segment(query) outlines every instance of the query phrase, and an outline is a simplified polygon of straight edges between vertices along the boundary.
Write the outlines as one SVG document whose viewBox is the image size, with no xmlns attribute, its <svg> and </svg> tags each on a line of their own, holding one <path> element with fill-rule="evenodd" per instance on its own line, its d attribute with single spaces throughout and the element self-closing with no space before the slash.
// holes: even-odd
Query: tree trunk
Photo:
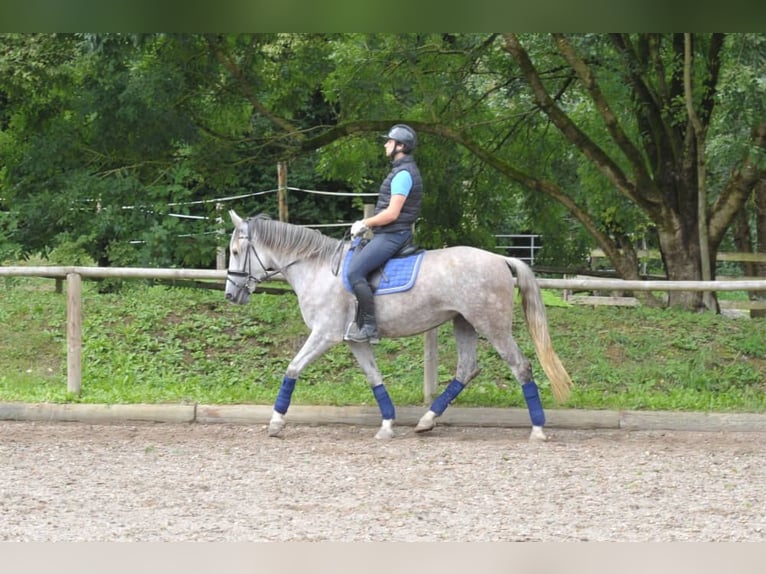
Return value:
<svg viewBox="0 0 766 574">
<path fill-rule="evenodd" d="M 679 225 L 670 230 L 658 229 L 658 238 L 660 249 L 668 280 L 675 281 L 701 281 L 701 270 L 699 266 L 699 243 L 696 237 L 696 233 L 690 231 Z M 668 306 L 682 308 L 688 310 L 705 310 L 702 291 L 669 291 L 668 296 Z"/>
<path fill-rule="evenodd" d="M 713 265 L 712 266 L 709 245 L 706 175 L 705 152 L 706 127 L 702 123 L 695 109 L 692 88 L 692 37 L 691 33 L 684 33 L 684 88 L 685 100 L 690 126 L 695 138 L 697 173 L 697 213 L 700 257 L 701 277 L 703 281 L 711 281 Z M 718 310 L 715 294 L 711 292 L 703 292 L 702 300 L 706 308 L 712 310 Z"/>
</svg>

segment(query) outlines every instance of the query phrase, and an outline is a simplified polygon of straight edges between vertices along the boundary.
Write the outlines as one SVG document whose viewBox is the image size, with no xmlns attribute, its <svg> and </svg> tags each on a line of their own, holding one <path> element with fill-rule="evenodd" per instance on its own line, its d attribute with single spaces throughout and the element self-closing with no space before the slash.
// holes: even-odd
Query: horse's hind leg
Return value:
<svg viewBox="0 0 766 574">
<path fill-rule="evenodd" d="M 478 375 L 477 347 L 478 335 L 472 325 L 459 314 L 453 321 L 453 330 L 455 338 L 458 357 L 458 362 L 455 376 L 444 391 L 434 400 L 429 410 L 420 418 L 414 431 L 420 433 L 432 430 L 436 424 L 435 419 L 443 414 L 447 408 L 470 382 Z"/>
<path fill-rule="evenodd" d="M 524 398 L 529 412 L 532 425 L 532 430 L 530 436 L 530 441 L 546 441 L 547 437 L 543 431 L 543 427 L 545 423 L 545 415 L 541 402 L 538 388 L 533 378 L 531 365 L 510 333 L 510 331 L 500 335 L 487 334 L 487 338 L 509 366 L 514 376 L 521 385 Z"/>
<path fill-rule="evenodd" d="M 349 346 L 358 363 L 363 371 L 372 390 L 381 412 L 382 421 L 381 426 L 375 436 L 378 439 L 390 439 L 394 437 L 393 426 L 393 422 L 395 418 L 395 408 L 386 389 L 381 375 L 376 363 L 372 349 L 369 343 L 359 343 L 349 342 Z"/>
</svg>

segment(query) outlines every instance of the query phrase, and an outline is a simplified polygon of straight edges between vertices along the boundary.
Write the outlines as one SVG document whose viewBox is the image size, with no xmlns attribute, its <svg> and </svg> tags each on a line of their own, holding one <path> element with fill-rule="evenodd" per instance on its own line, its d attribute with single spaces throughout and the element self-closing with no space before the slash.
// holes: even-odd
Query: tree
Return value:
<svg viewBox="0 0 766 574">
<path fill-rule="evenodd" d="M 694 34 L 687 54 L 683 34 L 533 35 L 498 35 L 344 37 L 337 68 L 326 85 L 327 96 L 340 103 L 339 122 L 319 135 L 302 140 L 296 149 L 305 152 L 361 131 L 381 129 L 394 118 L 409 121 L 418 131 L 455 141 L 510 180 L 534 193 L 541 193 L 564 206 L 603 249 L 623 279 L 638 278 L 638 260 L 631 234 L 639 224 L 655 235 L 669 279 L 696 280 L 703 278 L 702 245 L 706 243 L 712 261 L 734 218 L 764 178 L 763 114 L 755 116 L 747 151 L 727 164 L 729 177 L 708 190 L 700 190 L 700 155 L 689 109 L 709 142 L 728 133 L 743 130 L 741 120 L 727 127 L 715 122 L 718 109 L 732 110 L 739 102 L 720 100 L 719 93 L 741 38 L 719 34 Z M 551 124 L 569 146 L 570 156 L 564 161 L 579 173 L 575 181 L 562 178 L 562 171 L 531 161 L 527 168 L 509 150 L 518 151 L 518 145 L 502 145 L 518 138 L 523 126 L 544 142 L 537 150 L 561 149 L 561 141 L 544 131 Z M 701 307 L 701 293 L 671 292 L 670 304 L 692 309 Z M 699 206 L 707 219 L 708 241 L 700 237 Z M 689 95 L 684 94 L 684 57 L 689 57 Z M 758 92 L 758 83 L 743 87 L 749 94 Z M 749 51 L 761 49 L 759 36 Z M 588 189 L 583 184 L 598 182 L 596 189 Z M 379 91 L 373 99 L 371 85 Z"/>
<path fill-rule="evenodd" d="M 610 153 L 582 130 L 554 101 L 518 37 L 510 33 L 505 38 L 505 47 L 518 63 L 541 110 L 619 192 L 645 213 L 654 225 L 669 279 L 702 279 L 711 270 L 703 269 L 702 246 L 708 247 L 713 258 L 727 228 L 765 173 L 762 169 L 753 169 L 751 157 L 745 158 L 715 202 L 709 207 L 699 184 L 703 154 L 697 153 L 713 116 L 725 42 L 724 34 L 697 35 L 693 54 L 685 52 L 701 69 L 694 75 L 705 80 L 689 87 L 689 110 L 698 109 L 692 114 L 681 114 L 684 99 L 683 66 L 685 51 L 682 35 L 676 34 L 669 38 L 657 35 L 611 35 L 612 52 L 624 61 L 619 75 L 630 90 L 630 116 L 621 114 L 602 86 L 602 79 L 574 44 L 580 39 L 554 35 L 556 49 L 576 75 L 616 149 Z M 597 234 L 596 239 L 626 279 L 636 275 L 636 255 L 631 243 L 619 244 L 607 235 Z M 688 308 L 699 307 L 701 294 L 691 292 L 671 292 L 671 303 Z M 701 243 L 698 208 L 701 204 L 709 226 L 708 246 Z M 762 139 L 755 138 L 753 143 L 760 150 L 764 149 Z"/>
<path fill-rule="evenodd" d="M 260 142 L 249 137 L 265 124 L 256 120 L 238 79 L 231 76 L 206 37 L 197 35 L 49 34 L 6 34 L 0 56 L 0 101 L 4 103 L 0 120 L 0 179 L 0 201 L 7 210 L 0 222 L 3 232 L 2 250 L 12 255 L 53 252 L 59 262 L 79 262 L 88 256 L 100 265 L 210 266 L 215 260 L 216 247 L 223 239 L 215 231 L 215 198 L 274 188 L 275 160 L 257 157 Z M 304 112 L 292 110 L 293 118 L 313 116 L 310 123 L 323 123 L 321 106 L 299 90 L 299 81 L 287 82 L 280 93 L 273 78 L 285 72 L 278 44 L 272 36 L 223 36 L 242 59 L 269 81 L 250 76 L 250 86 L 270 85 L 269 104 L 278 105 L 281 97 L 303 107 Z M 314 172 L 310 155 L 294 162 L 291 173 L 294 184 L 310 179 L 303 174 Z M 307 219 L 310 209 L 323 209 L 323 198 L 311 198 L 293 212 Z"/>
<path fill-rule="evenodd" d="M 179 224 L 158 216 L 169 204 L 204 200 L 224 190 L 237 192 L 274 181 L 276 161 L 290 161 L 291 178 L 339 189 L 375 192 L 385 165 L 376 136 L 398 122 L 409 122 L 421 136 L 419 156 L 431 192 L 418 233 L 428 247 L 463 242 L 488 247 L 500 225 L 534 226 L 558 231 L 558 246 L 576 237 L 576 250 L 557 248 L 556 253 L 580 254 L 584 234 L 603 249 L 622 278 L 638 278 L 639 268 L 635 244 L 640 236 L 659 247 L 669 279 L 704 278 L 704 247 L 712 260 L 734 222 L 738 243 L 764 250 L 763 188 L 766 139 L 763 65 L 766 42 L 764 34 L 326 34 L 108 35 L 8 35 L 0 57 L 0 96 L 5 108 L 0 116 L 1 196 L 14 220 L 4 223 L 26 249 L 42 248 L 70 233 L 85 240 L 102 261 L 194 264 L 202 256 L 189 245 L 171 239 L 180 234 Z M 670 303 L 692 309 L 702 305 L 700 294 L 672 292 Z M 308 201 L 291 211 L 306 219 L 329 208 L 320 201 Z M 44 216 L 45 238 L 24 225 L 25 219 Z M 359 201 L 332 214 L 333 218 L 361 206 Z M 124 214 L 125 205 L 140 205 L 142 209 Z M 128 239 L 144 239 L 144 248 L 128 243 Z"/>
</svg>

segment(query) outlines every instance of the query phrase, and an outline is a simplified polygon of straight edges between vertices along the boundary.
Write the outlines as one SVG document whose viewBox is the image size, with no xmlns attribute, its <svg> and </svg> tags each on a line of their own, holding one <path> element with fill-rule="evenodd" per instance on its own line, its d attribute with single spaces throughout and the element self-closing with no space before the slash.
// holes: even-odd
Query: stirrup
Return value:
<svg viewBox="0 0 766 574">
<path fill-rule="evenodd" d="M 379 338 L 377 330 L 374 326 L 365 323 L 360 329 L 356 322 L 352 321 L 348 326 L 343 340 L 355 342 L 368 342 L 372 344 L 376 344 L 379 343 Z"/>
</svg>

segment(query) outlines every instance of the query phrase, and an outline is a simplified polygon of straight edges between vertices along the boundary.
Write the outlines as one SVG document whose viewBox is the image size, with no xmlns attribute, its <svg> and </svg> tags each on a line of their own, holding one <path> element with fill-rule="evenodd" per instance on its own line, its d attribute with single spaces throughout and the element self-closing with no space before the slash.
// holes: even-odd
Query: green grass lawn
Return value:
<svg viewBox="0 0 766 574">
<path fill-rule="evenodd" d="M 15 402 L 273 404 L 286 366 L 308 336 L 294 295 L 256 294 L 246 307 L 226 303 L 220 291 L 148 285 L 139 281 L 127 282 L 119 293 L 99 295 L 93 282 L 83 285 L 83 392 L 77 397 L 66 393 L 66 296 L 55 292 L 53 280 L 18 278 L 0 283 L 0 402 Z M 766 321 L 659 309 L 567 306 L 554 292 L 546 292 L 551 338 L 574 383 L 572 397 L 562 408 L 766 412 Z M 374 405 L 374 399 L 349 350 L 341 344 L 306 369 L 293 395 L 293 404 Z M 423 336 L 383 342 L 374 349 L 389 392 L 396 405 L 423 405 Z M 462 406 L 524 406 L 518 383 L 492 350 L 483 340 L 480 349 L 481 374 L 454 404 Z M 523 350 L 532 358 L 545 407 L 555 406 L 549 385 L 536 360 L 518 305 L 514 332 Z M 439 381 L 445 385 L 452 377 L 456 359 L 450 324 L 439 329 Z"/>
</svg>

